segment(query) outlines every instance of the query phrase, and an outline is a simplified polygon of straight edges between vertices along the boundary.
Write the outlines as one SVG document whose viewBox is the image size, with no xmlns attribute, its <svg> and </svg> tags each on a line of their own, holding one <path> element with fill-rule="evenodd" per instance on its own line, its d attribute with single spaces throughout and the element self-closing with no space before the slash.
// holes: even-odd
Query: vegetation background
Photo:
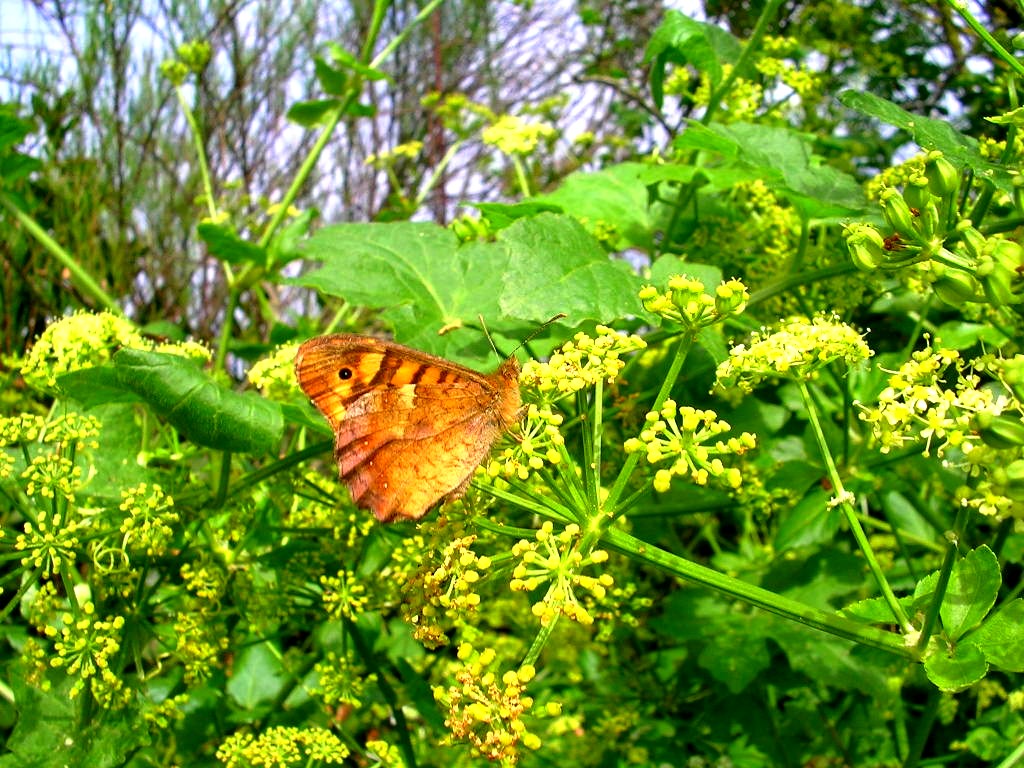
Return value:
<svg viewBox="0 0 1024 768">
<path fill-rule="evenodd" d="M 1020 347 L 1024 275 L 1019 124 L 1021 6 L 999 2 L 712 3 L 682 11 L 653 2 L 349 2 L 157 4 L 37 2 L 24 7 L 50 30 L 45 47 L 5 47 L 0 67 L 0 377 L 0 578 L 4 586 L 0 766 L 351 765 L 1018 765 L 1024 758 L 1024 612 L 1020 576 L 1024 553 L 1024 359 Z M 381 526 L 350 505 L 329 461 L 331 438 L 290 374 L 295 342 L 335 329 L 382 334 L 482 369 L 495 366 L 477 316 L 506 353 L 556 313 L 567 315 L 531 342 L 522 386 L 530 409 L 518 438 L 500 446 L 466 499 L 418 522 Z"/>
</svg>

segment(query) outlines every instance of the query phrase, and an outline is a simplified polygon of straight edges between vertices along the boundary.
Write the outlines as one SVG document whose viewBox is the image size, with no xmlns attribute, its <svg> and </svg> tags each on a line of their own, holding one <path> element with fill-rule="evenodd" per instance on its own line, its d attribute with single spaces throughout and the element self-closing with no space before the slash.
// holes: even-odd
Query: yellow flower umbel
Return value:
<svg viewBox="0 0 1024 768">
<path fill-rule="evenodd" d="M 477 610 L 482 599 L 477 591 L 479 583 L 491 567 L 491 559 L 470 549 L 477 537 L 472 535 L 454 537 L 440 549 L 422 557 L 417 567 L 397 570 L 395 576 L 401 584 L 403 616 L 414 626 L 414 637 L 429 647 L 436 647 L 449 642 L 441 623 L 447 617 L 455 616 L 462 617 Z"/>
<path fill-rule="evenodd" d="M 595 338 L 581 331 L 552 353 L 548 361 L 528 360 L 523 367 L 519 382 L 540 402 L 529 405 L 522 428 L 522 439 L 493 458 L 485 470 L 491 478 L 502 477 L 526 481 L 534 471 L 562 462 L 564 441 L 560 429 L 564 417 L 553 405 L 601 382 L 613 382 L 626 363 L 621 356 L 646 347 L 645 341 L 638 336 L 620 333 L 606 326 L 598 325 Z"/>
<path fill-rule="evenodd" d="M 121 679 L 109 668 L 110 661 L 121 648 L 121 632 L 125 622 L 122 616 L 105 619 L 94 618 L 95 608 L 92 602 L 86 602 L 82 607 L 82 615 L 77 619 L 68 612 L 62 616 L 62 627 L 46 626 L 44 632 L 48 637 L 55 638 L 54 647 L 55 654 L 50 661 L 51 667 L 63 669 L 70 677 L 76 678 L 71 686 L 70 695 L 75 698 L 87 685 L 95 699 L 106 706 L 112 706 L 125 701 Z"/>
<path fill-rule="evenodd" d="M 734 467 L 726 467 L 722 457 L 740 456 L 756 446 L 756 436 L 745 432 L 738 437 L 732 437 L 722 440 L 717 438 L 732 429 L 728 423 L 717 419 L 714 411 L 696 409 L 686 406 L 680 408 L 669 398 L 660 410 L 647 413 L 647 425 L 638 438 L 627 440 L 624 447 L 627 453 L 645 451 L 648 463 L 654 464 L 670 460 L 670 466 L 657 470 L 654 480 L 654 489 L 660 492 L 668 491 L 674 476 L 688 476 L 697 485 L 707 485 L 712 478 L 729 489 L 737 489 L 742 481 L 740 470 Z"/>
<path fill-rule="evenodd" d="M 553 533 L 553 524 L 547 520 L 537 532 L 535 541 L 521 540 L 513 546 L 512 554 L 521 560 L 514 569 L 510 586 L 513 591 L 533 591 L 545 583 L 551 582 L 544 598 L 532 606 L 532 611 L 546 626 L 560 614 L 585 625 L 593 624 L 593 617 L 577 598 L 576 589 L 581 589 L 600 601 L 614 582 L 609 574 L 603 573 L 596 577 L 584 575 L 579 572 L 586 566 L 604 563 L 609 555 L 603 550 L 595 550 L 585 557 L 579 550 L 580 526 L 571 524 L 557 534 Z"/>
<path fill-rule="evenodd" d="M 272 354 L 256 362 L 250 369 L 247 374 L 248 381 L 255 386 L 264 397 L 283 401 L 287 400 L 296 393 L 298 386 L 294 372 L 294 362 L 298 344 L 287 344 L 277 348 Z"/>
<path fill-rule="evenodd" d="M 493 124 L 483 129 L 482 134 L 482 140 L 487 144 L 493 145 L 503 153 L 511 155 L 515 154 L 524 155 L 533 152 L 541 140 L 548 140 L 558 135 L 557 131 L 547 123 L 537 122 L 528 122 L 522 118 L 514 115 L 502 115 Z"/>
<path fill-rule="evenodd" d="M 341 707 L 359 708 L 362 704 L 363 693 L 366 685 L 376 681 L 376 674 L 360 674 L 355 669 L 349 656 L 340 657 L 336 654 L 330 652 L 324 661 L 316 664 L 314 670 L 318 676 L 318 681 L 312 692 L 324 703 L 328 710 L 333 711 Z"/>
<path fill-rule="evenodd" d="M 366 587 L 358 582 L 354 574 L 341 569 L 336 576 L 322 576 L 320 580 L 323 591 L 322 599 L 329 616 L 333 619 L 338 620 L 344 618 L 352 619 L 364 610 L 370 600 L 366 594 Z"/>
<path fill-rule="evenodd" d="M 731 349 L 728 358 L 717 367 L 717 386 L 723 389 L 735 388 L 744 393 L 750 393 L 764 379 L 777 378 L 805 381 L 813 379 L 821 368 L 835 361 L 842 361 L 851 366 L 867 359 L 873 354 L 859 332 L 833 315 L 819 315 L 811 319 L 797 316 L 783 321 L 777 330 L 767 329 L 756 335 L 749 344 L 739 344 Z"/>
<path fill-rule="evenodd" d="M 490 647 L 478 653 L 468 643 L 459 646 L 458 657 L 465 664 L 456 675 L 457 684 L 447 687 L 437 686 L 434 690 L 434 697 L 447 711 L 445 722 L 453 740 L 469 742 L 475 754 L 507 766 L 516 764 L 520 756 L 520 748 L 537 749 L 541 744 L 540 739 L 528 730 L 522 718 L 533 706 L 533 698 L 524 695 L 526 684 L 536 675 L 533 665 L 524 665 L 518 670 L 505 672 L 499 679 L 492 669 L 497 655 Z"/>
<path fill-rule="evenodd" d="M 982 385 L 982 379 L 956 351 L 929 347 L 913 353 L 912 357 L 891 375 L 875 406 L 869 407 L 859 404 L 862 419 L 869 424 L 883 454 L 904 446 L 920 444 L 925 457 L 933 452 L 947 464 L 961 466 L 973 480 L 956 491 L 961 504 L 998 520 L 1008 517 L 1024 518 L 1024 409 L 1001 375 L 1002 361 L 975 361 L 979 367 L 1000 377 L 1003 388 Z"/>
<path fill-rule="evenodd" d="M 282 768 L 286 766 L 341 765 L 349 755 L 349 750 L 339 738 L 327 729 L 316 727 L 301 728 L 285 726 L 270 727 L 257 736 L 247 733 L 236 733 L 226 739 L 217 751 L 216 756 L 227 768 L 251 768 L 255 766 L 271 766 Z"/>
<path fill-rule="evenodd" d="M 749 298 L 749 292 L 742 282 L 736 279 L 723 281 L 716 289 L 714 297 L 706 293 L 704 282 L 685 275 L 672 275 L 667 282 L 667 290 L 661 292 L 653 285 L 644 286 L 638 294 L 645 309 L 692 331 L 719 323 L 726 317 L 743 313 Z"/>
<path fill-rule="evenodd" d="M 109 361 L 114 352 L 122 347 L 176 354 L 194 359 L 209 360 L 210 352 L 197 342 L 164 343 L 159 344 L 141 335 L 132 323 L 108 312 L 94 314 L 80 312 L 49 325 L 35 342 L 24 362 L 21 371 L 27 384 L 42 391 L 51 392 L 56 389 L 58 378 L 64 374 L 101 365 Z"/>
</svg>

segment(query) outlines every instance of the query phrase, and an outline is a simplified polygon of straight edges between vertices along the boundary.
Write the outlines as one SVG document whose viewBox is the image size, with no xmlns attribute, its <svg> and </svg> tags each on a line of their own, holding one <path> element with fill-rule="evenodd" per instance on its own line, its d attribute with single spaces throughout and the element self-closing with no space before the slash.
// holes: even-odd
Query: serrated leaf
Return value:
<svg viewBox="0 0 1024 768">
<path fill-rule="evenodd" d="M 947 590 L 940 609 L 940 613 L 945 631 L 952 640 L 957 640 L 980 623 L 994 605 L 1001 582 L 1001 578 L 998 560 L 992 550 L 984 545 L 969 552 L 954 563 Z"/>
<path fill-rule="evenodd" d="M 492 231 L 496 232 L 507 227 L 520 218 L 531 217 L 543 212 L 562 213 L 563 209 L 558 205 L 551 203 L 539 203 L 532 199 L 531 200 L 513 204 L 491 203 L 476 203 L 471 205 L 481 213 L 481 217 L 488 222 Z"/>
<path fill-rule="evenodd" d="M 247 241 L 242 238 L 228 225 L 223 225 L 206 222 L 198 225 L 197 232 L 206 244 L 211 254 L 220 260 L 232 264 L 253 263 L 259 265 L 266 265 L 266 254 L 263 248 Z"/>
<path fill-rule="evenodd" d="M 924 662 L 924 669 L 929 680 L 944 692 L 953 693 L 960 691 L 981 680 L 988 670 L 988 665 L 981 650 L 974 643 L 960 643 L 950 652 L 941 651 L 928 656 Z"/>
<path fill-rule="evenodd" d="M 441 329 L 478 324 L 477 314 L 484 316 L 494 331 L 500 331 L 501 312 L 498 300 L 510 256 L 498 244 L 473 242 L 460 245 L 454 233 L 435 224 L 398 222 L 390 223 L 331 225 L 320 230 L 306 242 L 303 251 L 311 258 L 321 262 L 321 267 L 289 282 L 316 289 L 327 295 L 340 297 L 355 305 L 384 309 L 381 316 L 389 323 L 399 341 L 445 357 L 466 362 L 493 358 L 483 334 L 455 331 L 439 335 Z"/>
<path fill-rule="evenodd" d="M 509 254 L 509 262 L 502 281 L 504 288 L 500 301 L 501 310 L 507 315 L 541 322 L 559 312 L 567 314 L 566 323 L 573 325 L 589 320 L 608 323 L 641 311 L 637 295 L 642 282 L 628 263 L 609 258 L 594 238 L 572 217 L 550 214 L 542 214 L 534 218 L 520 220 L 499 234 L 499 242 Z"/>
<path fill-rule="evenodd" d="M 123 348 L 112 357 L 119 383 L 139 395 L 157 415 L 165 419 L 195 443 L 215 449 L 243 453 L 267 453 L 276 450 L 283 433 L 283 419 L 280 406 L 253 393 L 237 393 L 216 383 L 190 360 L 174 355 Z"/>
<path fill-rule="evenodd" d="M 1018 598 L 1001 608 L 997 613 L 990 617 L 975 631 L 969 634 L 969 641 L 979 647 L 990 664 L 1006 671 L 1015 672 L 1024 672 L 1024 600 Z"/>
</svg>

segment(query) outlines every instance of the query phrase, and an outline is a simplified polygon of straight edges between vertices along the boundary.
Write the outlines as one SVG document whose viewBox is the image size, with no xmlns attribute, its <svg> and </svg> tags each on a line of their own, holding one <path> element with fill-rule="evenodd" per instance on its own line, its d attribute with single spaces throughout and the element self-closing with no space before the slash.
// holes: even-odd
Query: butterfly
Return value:
<svg viewBox="0 0 1024 768">
<path fill-rule="evenodd" d="M 341 479 L 358 507 L 370 510 L 382 523 L 400 519 L 418 520 L 440 502 L 461 498 L 474 472 L 501 435 L 518 422 L 521 414 L 518 360 L 510 356 L 492 374 L 483 374 L 445 359 L 391 342 L 355 334 L 337 334 L 313 338 L 300 346 L 295 359 L 295 372 L 301 388 L 328 420 L 335 434 L 334 454 Z"/>
</svg>

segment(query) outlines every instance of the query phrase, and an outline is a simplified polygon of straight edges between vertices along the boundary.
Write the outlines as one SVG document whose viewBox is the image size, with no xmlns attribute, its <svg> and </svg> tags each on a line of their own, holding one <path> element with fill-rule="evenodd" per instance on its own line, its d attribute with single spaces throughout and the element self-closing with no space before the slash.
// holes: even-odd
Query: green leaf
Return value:
<svg viewBox="0 0 1024 768">
<path fill-rule="evenodd" d="M 981 177 L 990 178 L 1002 191 L 1011 192 L 1012 181 L 1006 169 L 983 158 L 979 152 L 977 140 L 958 131 L 946 121 L 916 115 L 887 100 L 864 91 L 847 90 L 839 94 L 839 101 L 846 106 L 906 131 L 918 145 L 927 150 L 939 149 L 954 164 L 968 167 Z"/>
<path fill-rule="evenodd" d="M 348 76 L 346 72 L 339 68 L 332 67 L 323 57 L 314 56 L 314 69 L 318 82 L 325 93 L 332 96 L 338 96 L 345 92 L 348 82 Z"/>
<path fill-rule="evenodd" d="M 197 232 L 206 244 L 211 254 L 220 260 L 231 264 L 252 263 L 259 265 L 265 265 L 267 260 L 264 249 L 243 239 L 228 225 L 223 225 L 206 222 L 198 225 Z"/>
<path fill-rule="evenodd" d="M 451 359 L 467 362 L 494 357 L 481 332 L 456 331 L 438 335 L 442 329 L 478 324 L 478 313 L 499 333 L 501 328 L 499 300 L 509 259 L 508 253 L 497 244 L 473 242 L 460 245 L 455 235 L 448 229 L 425 223 L 400 222 L 367 224 L 342 224 L 322 228 L 307 241 L 304 249 L 310 257 L 322 262 L 321 268 L 291 281 L 360 306 L 383 308 L 382 318 L 391 325 L 397 340 Z"/>
<path fill-rule="evenodd" d="M 343 67 L 348 69 L 369 80 L 374 81 L 391 79 L 384 71 L 365 64 L 354 55 L 337 44 L 332 42 L 327 45 L 332 59 Z"/>
<path fill-rule="evenodd" d="M 653 247 L 652 235 L 653 225 L 649 213 L 647 184 L 641 180 L 641 175 L 648 167 L 639 163 L 623 163 L 595 172 L 578 172 L 569 175 L 555 191 L 532 198 L 531 203 L 555 206 L 577 219 L 593 234 L 599 226 L 606 235 L 609 228 L 615 236 L 611 241 L 613 249 L 620 250 L 633 246 L 649 249 Z"/>
<path fill-rule="evenodd" d="M 637 295 L 642 283 L 629 264 L 609 257 L 600 246 L 574 218 L 549 214 L 543 214 L 532 219 L 521 220 L 499 234 L 499 241 L 509 254 L 509 264 L 502 281 L 504 287 L 500 302 L 503 312 L 510 316 L 541 322 L 559 312 L 567 313 L 566 324 L 575 325 L 590 320 L 607 323 L 636 313 L 641 309 Z"/>
<path fill-rule="evenodd" d="M 538 203 L 535 198 L 530 200 L 512 204 L 494 203 L 476 203 L 472 206 L 480 211 L 482 218 L 488 222 L 492 231 L 496 231 L 506 228 L 518 219 L 531 217 L 544 212 L 563 213 L 562 207 L 551 203 Z"/>
<path fill-rule="evenodd" d="M 293 104 L 287 112 L 287 118 L 293 122 L 305 128 L 312 128 L 325 122 L 327 114 L 340 106 L 340 99 L 310 100 Z"/>
<path fill-rule="evenodd" d="M 268 648 L 266 642 L 244 648 L 234 663 L 234 673 L 228 682 L 226 688 L 227 692 L 238 705 L 247 710 L 252 710 L 275 700 L 282 691 L 290 678 L 282 666 L 280 659 Z"/>
<path fill-rule="evenodd" d="M 1016 672 L 1024 672 L 1024 600 L 1018 598 L 1004 606 L 996 613 L 988 618 L 978 629 L 969 635 L 969 640 L 980 648 L 988 662 L 994 666 L 1007 671 Z"/>
<path fill-rule="evenodd" d="M 831 541 L 839 529 L 841 518 L 841 513 L 838 508 L 828 509 L 828 503 L 833 494 L 819 487 L 813 490 L 789 510 L 783 511 L 774 543 L 775 551 L 782 552 L 787 550 Z"/>
<path fill-rule="evenodd" d="M 923 663 L 927 677 L 942 691 L 952 693 L 960 691 L 981 680 L 986 674 L 988 666 L 984 655 L 978 646 L 972 643 L 960 643 L 950 652 L 941 651 L 928 656 Z"/>
<path fill-rule="evenodd" d="M 698 656 L 698 663 L 717 680 L 725 684 L 729 691 L 735 694 L 742 692 L 760 674 L 771 666 L 771 658 L 766 644 L 760 633 L 752 630 L 752 624 L 760 623 L 748 616 L 733 615 L 729 621 L 714 622 L 715 633 L 711 641 L 704 645 Z"/>
<path fill-rule="evenodd" d="M 880 499 L 882 508 L 888 521 L 895 527 L 902 531 L 926 540 L 932 539 L 936 534 L 935 529 L 907 498 L 900 492 L 894 490 L 881 493 Z"/>
<path fill-rule="evenodd" d="M 995 603 L 1001 583 L 1001 578 L 998 560 L 992 550 L 984 545 L 969 552 L 954 563 L 948 587 L 940 611 L 944 628 L 949 637 L 955 641 L 980 624 Z"/>
<path fill-rule="evenodd" d="M 141 398 L 137 393 L 122 384 L 113 365 L 103 365 L 84 369 L 60 375 L 57 379 L 57 388 L 62 394 L 80 404 L 87 409 L 106 404 L 141 402 Z"/>
<path fill-rule="evenodd" d="M 35 130 L 34 122 L 19 117 L 0 108 L 0 154 L 6 153 L 12 148 L 16 146 Z"/>
<path fill-rule="evenodd" d="M 17 705 L 18 721 L 5 746 L 9 753 L 0 757 L 0 768 L 66 768 L 70 766 L 88 766 L 92 768 L 105 768 L 126 765 L 131 754 L 151 740 L 140 714 L 132 707 L 120 711 L 117 717 L 107 717 L 82 723 L 78 718 L 81 711 L 80 701 L 68 695 L 66 677 L 64 688 L 56 685 L 46 692 L 35 686 L 27 684 L 23 675 L 13 674 L 8 679 Z"/>
<path fill-rule="evenodd" d="M 735 37 L 718 27 L 694 20 L 675 10 L 670 10 L 653 34 L 644 55 L 644 64 L 651 63 L 651 85 L 654 102 L 660 109 L 663 104 L 663 83 L 668 64 L 680 65 L 691 64 L 702 73 L 707 74 L 713 86 L 717 86 L 722 80 L 722 63 L 734 63 L 739 57 L 741 46 Z"/>
<path fill-rule="evenodd" d="M 865 207 L 866 201 L 861 185 L 855 178 L 826 164 L 822 158 L 813 153 L 811 141 L 804 135 L 788 128 L 737 122 L 729 125 L 711 124 L 705 128 L 733 145 L 727 154 L 750 170 L 757 171 L 763 179 L 765 173 L 780 180 L 778 191 L 800 207 L 806 217 L 824 218 L 859 211 Z"/>
<path fill-rule="evenodd" d="M 125 348 L 119 351 L 113 357 L 118 382 L 138 395 L 159 415 L 197 444 L 221 450 L 243 453 L 268 453 L 277 449 L 283 432 L 283 419 L 280 406 L 253 393 L 237 393 L 216 383 L 193 362 L 180 356 Z"/>
</svg>

